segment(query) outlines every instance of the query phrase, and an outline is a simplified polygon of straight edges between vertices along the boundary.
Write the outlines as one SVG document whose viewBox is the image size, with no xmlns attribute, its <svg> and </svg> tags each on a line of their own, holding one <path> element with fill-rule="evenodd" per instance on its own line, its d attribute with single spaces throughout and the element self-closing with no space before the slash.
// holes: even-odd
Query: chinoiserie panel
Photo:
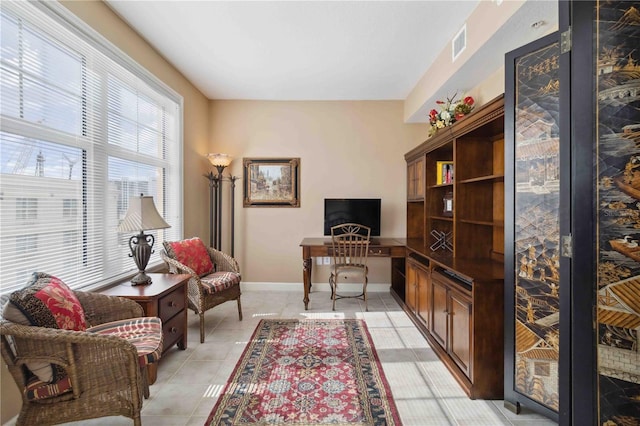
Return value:
<svg viewBox="0 0 640 426">
<path fill-rule="evenodd" d="M 597 205 L 599 209 L 597 233 L 598 243 L 597 305 L 598 384 L 599 425 L 640 425 L 640 357 L 638 353 L 638 331 L 640 327 L 640 19 L 639 2 L 598 2 L 594 9 L 596 65 L 597 139 Z"/>
<path fill-rule="evenodd" d="M 559 181 L 561 171 L 559 165 L 559 43 L 555 42 L 519 57 L 515 62 L 515 202 L 514 243 L 515 280 L 514 307 L 515 313 L 514 358 L 515 390 L 554 411 L 558 411 L 559 313 L 559 287 L 560 283 L 559 264 Z"/>
</svg>

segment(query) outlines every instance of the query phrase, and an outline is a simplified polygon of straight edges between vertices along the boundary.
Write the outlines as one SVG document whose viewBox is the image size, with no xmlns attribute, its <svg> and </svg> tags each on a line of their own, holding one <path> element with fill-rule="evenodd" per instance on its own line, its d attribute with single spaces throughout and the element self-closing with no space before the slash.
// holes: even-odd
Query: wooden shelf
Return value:
<svg viewBox="0 0 640 426">
<path fill-rule="evenodd" d="M 453 222 L 453 217 L 443 216 L 431 216 L 431 219 L 434 220 L 439 220 L 444 221 Z"/>
<path fill-rule="evenodd" d="M 412 188 L 425 188 L 419 203 L 413 202 L 415 189 L 407 199 L 407 254 L 404 298 L 405 308 L 427 337 L 435 351 L 471 398 L 501 399 L 503 394 L 503 351 L 504 263 L 504 98 L 498 97 L 455 124 L 440 131 L 422 144 L 406 154 L 408 185 Z M 442 161 L 453 162 L 453 183 L 438 184 L 437 164 Z M 453 217 L 442 216 L 445 194 L 453 194 Z M 434 229 L 451 235 L 447 241 L 439 241 L 430 234 Z M 423 182 L 416 181 L 416 164 L 424 164 Z M 430 250 L 441 242 L 441 247 L 437 251 Z M 489 341 L 497 343 L 489 345 L 482 343 Z"/>
<path fill-rule="evenodd" d="M 458 183 L 462 184 L 465 184 L 478 182 L 489 181 L 504 181 L 504 175 L 488 175 L 486 176 L 481 176 L 479 177 L 462 180 Z"/>
<path fill-rule="evenodd" d="M 430 186 L 429 189 L 442 188 L 448 188 L 452 189 L 453 187 L 453 183 L 449 183 L 447 184 L 439 184 Z"/>
<path fill-rule="evenodd" d="M 489 226 L 491 227 L 496 226 L 496 222 L 491 221 L 487 221 L 471 220 L 460 219 L 459 221 L 462 223 L 474 224 L 476 225 Z M 501 224 L 497 226 L 504 226 Z"/>
</svg>

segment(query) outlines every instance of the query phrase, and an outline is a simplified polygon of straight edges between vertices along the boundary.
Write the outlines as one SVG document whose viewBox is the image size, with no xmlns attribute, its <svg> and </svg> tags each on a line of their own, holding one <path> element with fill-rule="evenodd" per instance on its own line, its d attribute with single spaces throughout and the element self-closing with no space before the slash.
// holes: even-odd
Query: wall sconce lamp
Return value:
<svg viewBox="0 0 640 426">
<path fill-rule="evenodd" d="M 209 218 L 210 232 L 210 246 L 221 251 L 222 225 L 222 190 L 223 172 L 226 167 L 230 165 L 232 158 L 229 154 L 211 153 L 206 156 L 217 171 L 217 175 L 211 172 L 205 175 L 209 180 L 210 200 L 210 214 Z M 235 182 L 238 178 L 230 175 L 228 179 L 231 183 L 231 256 L 234 257 L 234 211 L 235 205 L 234 198 Z"/>
<path fill-rule="evenodd" d="M 150 258 L 155 240 L 154 236 L 150 234 L 144 234 L 145 230 L 165 229 L 170 227 L 158 212 L 154 204 L 152 196 L 145 196 L 142 194 L 130 198 L 128 209 L 124 218 L 118 227 L 118 232 L 132 232 L 139 231 L 139 234 L 132 236 L 129 240 L 129 245 L 131 252 L 128 256 L 133 258 L 139 270 L 138 274 L 133 277 L 131 281 L 132 285 L 139 285 L 150 284 L 152 279 L 144 272 Z"/>
</svg>

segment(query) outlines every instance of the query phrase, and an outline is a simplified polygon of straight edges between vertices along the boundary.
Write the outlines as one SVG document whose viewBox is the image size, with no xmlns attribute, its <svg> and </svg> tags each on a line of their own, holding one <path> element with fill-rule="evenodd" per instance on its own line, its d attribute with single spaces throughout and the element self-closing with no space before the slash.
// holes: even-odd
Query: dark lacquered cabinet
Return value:
<svg viewBox="0 0 640 426">
<path fill-rule="evenodd" d="M 558 420 L 560 425 L 640 425 L 640 362 L 638 356 L 640 321 L 640 110 L 640 1 L 560 1 L 559 6 L 559 31 L 505 55 L 505 375 L 505 404 L 517 412 L 522 405 Z"/>
</svg>

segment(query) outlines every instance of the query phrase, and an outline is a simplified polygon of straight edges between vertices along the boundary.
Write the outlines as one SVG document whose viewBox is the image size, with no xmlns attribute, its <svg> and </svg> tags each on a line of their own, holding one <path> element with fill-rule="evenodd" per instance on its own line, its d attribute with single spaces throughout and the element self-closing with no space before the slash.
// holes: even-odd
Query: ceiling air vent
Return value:
<svg viewBox="0 0 640 426">
<path fill-rule="evenodd" d="M 466 23 L 455 36 L 452 41 L 452 61 L 455 61 L 458 56 L 465 50 L 466 46 Z"/>
</svg>

